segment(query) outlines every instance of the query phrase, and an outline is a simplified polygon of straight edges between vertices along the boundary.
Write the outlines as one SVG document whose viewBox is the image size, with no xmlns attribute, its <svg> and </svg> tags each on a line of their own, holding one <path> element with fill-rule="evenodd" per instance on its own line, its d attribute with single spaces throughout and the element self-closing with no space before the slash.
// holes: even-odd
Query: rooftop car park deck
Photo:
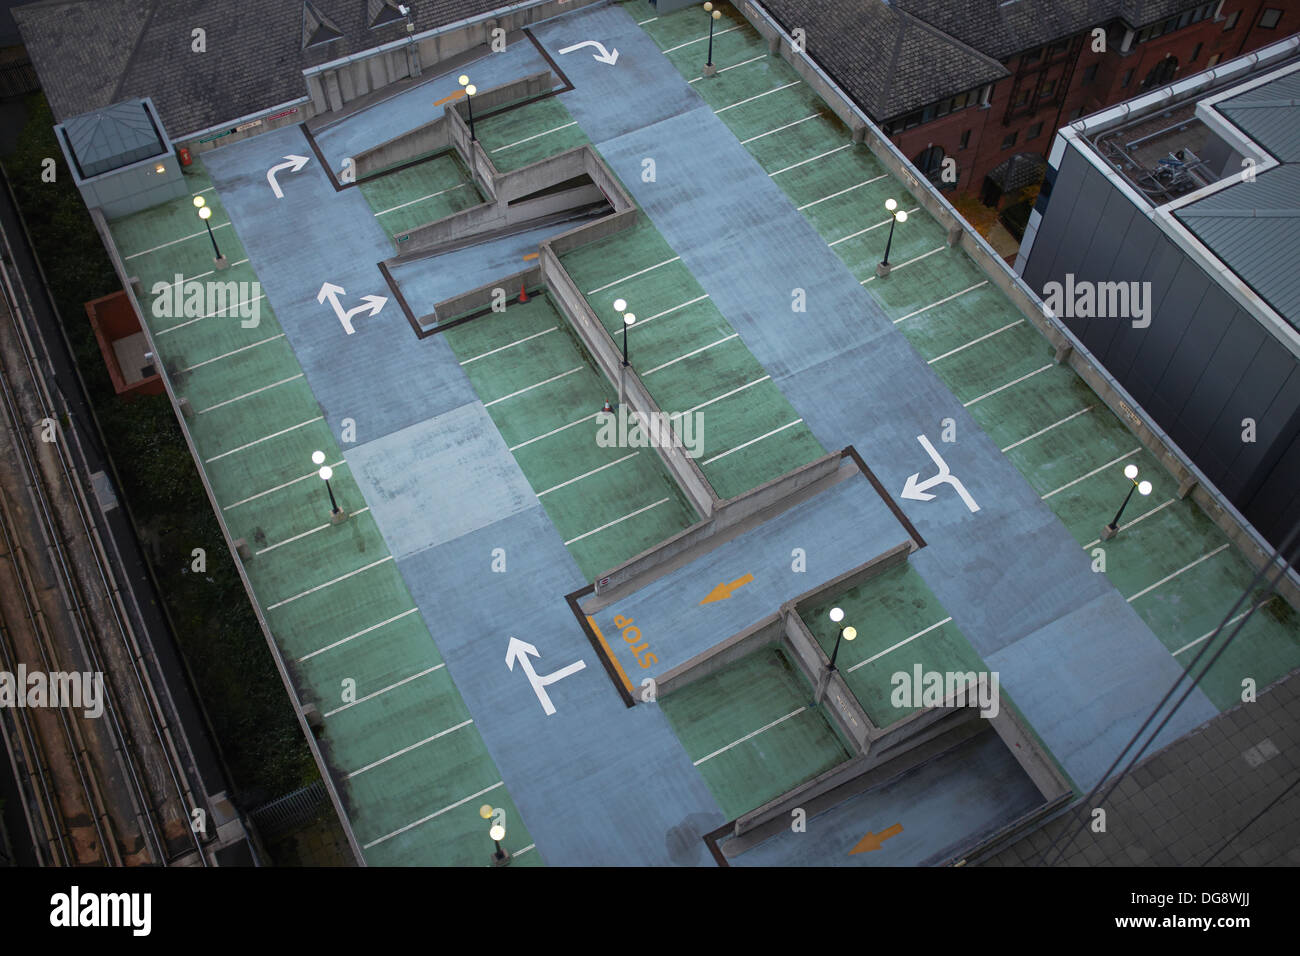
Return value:
<svg viewBox="0 0 1300 956">
<path fill-rule="evenodd" d="M 312 133 L 336 175 L 342 159 L 441 117 L 463 71 L 484 90 L 561 65 L 553 93 L 475 118 L 481 153 L 502 173 L 589 143 L 637 205 L 633 221 L 554 257 L 580 294 L 578 304 L 549 289 L 507 287 L 505 305 L 416 337 L 375 265 L 394 256 L 400 234 L 487 201 L 476 166 L 451 148 L 340 189 L 294 126 L 202 153 L 188 174 L 230 268 L 214 271 L 212 243 L 185 199 L 110 224 L 125 275 L 138 277 L 147 326 L 223 522 L 248 548 L 241 564 L 299 698 L 320 710 L 319 746 L 362 860 L 370 864 L 488 864 L 484 804 L 507 811 L 507 847 L 518 864 L 711 865 L 704 836 L 861 756 L 801 664 L 776 645 L 759 647 L 658 700 L 643 688 L 903 543 L 888 571 L 798 605 L 797 616 L 825 657 L 835 644 L 827 609 L 838 604 L 859 635 L 839 651 L 837 680 L 881 732 L 921 711 L 889 700 L 896 671 L 998 671 L 1005 700 L 1072 788 L 1090 788 L 1210 636 L 1254 571 L 1154 458 L 910 193 L 729 5 L 714 37 L 715 77 L 705 78 L 698 10 L 653 17 L 641 1 L 593 6 L 536 26 L 501 53 L 485 53 Z M 906 773 L 825 809 L 815 837 L 793 833 L 717 848 L 733 865 L 930 863 L 1043 805 L 1041 786 L 990 732 L 974 733 Z M 701 422 L 697 485 L 683 484 L 683 462 L 653 448 L 605 447 L 596 440 L 602 406 L 620 392 L 570 311 L 589 308 L 613 351 L 623 344 L 619 298 L 627 301 L 630 372 L 675 423 Z M 1293 611 L 1276 596 L 1264 605 L 1158 739 L 1167 743 L 1237 702 L 1245 675 L 1263 686 L 1297 666 L 1300 642 Z M 529 229 L 392 267 L 415 313 L 526 269 L 540 247 L 591 220 Z M 178 280 L 241 283 L 239 301 L 205 315 L 158 316 L 152 290 Z M 713 538 L 701 531 L 715 513 L 834 457 L 823 477 Z M 1127 488 L 1120 469 L 1131 462 L 1155 485 L 1151 495 L 1131 503 L 1117 538 L 1096 540 Z M 265 173 L 287 155 L 313 155 L 272 197 Z M 876 276 L 888 230 L 887 197 L 910 213 L 894 230 L 887 278 Z M 344 522 L 336 523 L 310 455 L 323 450 Z M 932 486 L 932 500 L 904 493 L 942 466 L 962 484 Z M 865 832 L 902 825 L 878 853 L 850 853 Z M 614 65 L 570 47 L 588 38 L 620 51 Z M 701 545 L 659 560 L 664 542 L 695 534 Z M 646 568 L 607 588 L 595 585 L 618 568 Z"/>
</svg>

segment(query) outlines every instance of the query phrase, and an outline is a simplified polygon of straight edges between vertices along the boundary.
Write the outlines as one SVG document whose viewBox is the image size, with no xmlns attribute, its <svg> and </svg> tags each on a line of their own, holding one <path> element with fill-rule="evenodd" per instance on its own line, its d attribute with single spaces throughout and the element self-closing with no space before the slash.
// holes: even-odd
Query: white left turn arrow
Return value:
<svg viewBox="0 0 1300 956">
<path fill-rule="evenodd" d="M 267 180 L 276 198 L 282 200 L 283 194 L 276 177 L 277 172 L 284 170 L 297 173 L 309 161 L 308 157 L 296 155 L 289 155 L 284 157 L 286 162 L 278 164 L 270 168 L 267 173 Z"/>
<path fill-rule="evenodd" d="M 911 475 L 906 481 L 901 497 L 912 500 L 925 501 L 933 500 L 935 495 L 929 493 L 929 489 L 945 483 L 953 487 L 970 512 L 977 512 L 981 509 L 959 479 L 952 475 L 948 465 L 932 446 L 927 436 L 923 434 L 916 437 L 939 470 L 938 474 L 919 482 L 919 473 Z"/>
<path fill-rule="evenodd" d="M 619 56 L 619 51 L 615 49 L 611 51 L 606 50 L 603 44 L 597 41 L 583 41 L 558 51 L 562 55 L 576 51 L 585 47 L 596 47 L 600 52 L 592 55 L 595 60 L 611 65 L 615 65 Z"/>
<path fill-rule="evenodd" d="M 530 683 L 546 715 L 552 715 L 557 711 L 546 692 L 545 686 L 556 682 L 585 668 L 585 661 L 579 660 L 547 675 L 538 675 L 535 671 L 530 657 L 540 657 L 540 653 L 535 646 L 511 636 L 505 660 L 509 669 L 513 671 L 517 660 Z"/>
<path fill-rule="evenodd" d="M 372 317 L 379 313 L 388 301 L 386 297 L 374 295 L 367 295 L 362 297 L 362 304 L 346 311 L 341 304 L 338 297 L 346 292 L 343 288 L 327 281 L 322 285 L 317 297 L 319 303 L 324 303 L 328 298 L 347 335 L 354 334 L 355 330 L 352 325 L 351 318 L 356 315 L 367 312 Z"/>
</svg>

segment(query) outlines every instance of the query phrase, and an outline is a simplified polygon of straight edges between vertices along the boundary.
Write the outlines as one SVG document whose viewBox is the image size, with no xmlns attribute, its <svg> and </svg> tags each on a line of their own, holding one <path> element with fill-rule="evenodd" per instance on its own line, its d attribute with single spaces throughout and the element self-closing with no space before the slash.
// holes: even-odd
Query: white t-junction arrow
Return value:
<svg viewBox="0 0 1300 956">
<path fill-rule="evenodd" d="M 545 686 L 556 682 L 585 668 L 585 661 L 579 660 L 547 675 L 538 675 L 535 671 L 530 657 L 540 657 L 540 653 L 535 646 L 511 636 L 506 656 L 507 667 L 513 672 L 516 660 L 528 679 L 546 715 L 553 715 L 556 710 L 545 690 Z"/>
<path fill-rule="evenodd" d="M 371 317 L 377 315 L 388 301 L 386 297 L 374 295 L 367 295 L 362 298 L 362 304 L 345 312 L 337 297 L 346 291 L 341 287 L 326 281 L 322 286 L 317 297 L 319 303 L 324 303 L 328 298 L 347 335 L 354 334 L 354 329 L 351 322 L 352 316 L 369 311 Z"/>
<path fill-rule="evenodd" d="M 592 55 L 595 60 L 612 65 L 616 64 L 619 54 L 618 50 L 607 51 L 603 44 L 597 41 L 584 41 L 559 50 L 561 55 L 576 51 L 585 47 L 596 47 L 600 52 Z"/>
<path fill-rule="evenodd" d="M 936 496 L 928 493 L 928 489 L 944 483 L 950 484 L 955 490 L 972 513 L 979 511 L 980 507 L 958 479 L 950 473 L 949 467 L 944 460 L 935 450 L 926 435 L 915 436 L 939 469 L 938 475 L 918 482 L 919 473 L 915 473 L 908 478 L 901 494 L 903 498 L 921 501 L 930 501 Z"/>
<path fill-rule="evenodd" d="M 276 178 L 276 173 L 286 169 L 292 172 L 297 172 L 309 161 L 308 157 L 296 155 L 289 155 L 284 157 L 288 161 L 276 165 L 270 168 L 267 173 L 267 180 L 276 198 L 282 200 L 283 194 Z"/>
</svg>

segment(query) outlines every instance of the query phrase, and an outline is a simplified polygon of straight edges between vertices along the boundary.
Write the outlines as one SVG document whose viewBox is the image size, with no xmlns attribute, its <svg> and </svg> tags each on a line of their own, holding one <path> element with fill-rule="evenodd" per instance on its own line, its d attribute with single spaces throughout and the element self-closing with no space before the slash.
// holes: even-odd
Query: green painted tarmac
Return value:
<svg viewBox="0 0 1300 956">
<path fill-rule="evenodd" d="M 175 316 L 158 315 L 152 307 L 154 285 L 184 278 L 251 283 L 257 279 L 209 181 L 198 161 L 186 175 L 213 210 L 214 235 L 232 267 L 214 275 L 210 242 L 189 200 L 179 200 L 111 224 L 113 236 L 130 272 L 143 280 L 146 317 L 179 397 L 187 398 L 196 414 L 185 421 L 231 536 L 245 539 L 254 555 L 243 563 L 272 634 L 305 702 L 315 702 L 325 716 L 321 745 L 330 766 L 343 780 L 341 793 L 354 831 L 369 864 L 487 865 L 492 847 L 477 809 L 485 802 L 506 809 L 513 846 L 528 847 L 530 838 L 468 713 L 358 491 L 335 440 L 270 307 L 261 299 L 257 323 L 228 307 Z M 352 515 L 343 525 L 330 525 L 328 500 L 310 456 L 320 448 L 335 471 L 332 485 L 340 506 Z M 516 865 L 541 865 L 541 856 L 533 850 L 517 857 Z M 348 697 L 343 692 L 345 678 L 356 682 Z"/>
<path fill-rule="evenodd" d="M 837 605 L 846 613 L 841 625 L 855 627 L 858 636 L 852 641 L 841 640 L 835 666 L 873 724 L 882 729 L 922 708 L 909 702 L 899 707 L 892 700 L 894 674 L 901 672 L 912 675 L 918 663 L 924 672 L 979 672 L 989 670 L 922 579 L 908 564 L 902 564 L 819 604 L 802 610 L 800 616 L 829 658 L 833 652 L 839 627 L 830 620 L 828 611 Z"/>
<path fill-rule="evenodd" d="M 606 400 L 616 405 L 618 396 L 594 367 L 547 296 L 536 295 L 526 303 L 511 302 L 503 313 L 485 315 L 444 332 L 476 391 L 584 575 L 589 581 L 700 519 L 676 486 L 653 448 L 603 447 L 598 443 L 601 427 L 596 417 Z"/>
<path fill-rule="evenodd" d="M 701 679 L 658 701 L 662 710 L 726 816 L 732 820 L 846 760 L 851 755 L 821 710 L 811 705 L 812 689 L 781 652 L 770 648 L 756 652 L 714 674 Z"/>
<path fill-rule="evenodd" d="M 390 237 L 420 225 L 432 222 L 480 203 L 483 199 L 464 166 L 453 152 L 439 154 L 412 166 L 357 184 L 374 213 L 375 217 Z"/>
<path fill-rule="evenodd" d="M 1253 575 L 1252 568 L 1193 502 L 1176 498 L 1176 483 L 1071 369 L 1052 365 L 1052 349 L 962 251 L 946 247 L 946 233 L 863 146 L 853 146 L 850 134 L 781 58 L 768 55 L 766 43 L 729 5 L 723 5 L 714 47 L 715 80 L 698 79 L 704 59 L 703 18 L 693 7 L 654 19 L 642 26 L 830 245 L 904 335 L 1045 500 L 1073 536 L 1098 561 L 1104 551 L 1105 573 L 1176 658 L 1186 667 Z M 1244 678 L 1264 687 L 1300 664 L 1300 631 L 1291 608 L 1276 597 L 1255 614 L 1200 686 L 1220 710 L 1240 703 Z M 1155 487 L 1149 499 L 1134 499 L 1124 516 L 1119 536 L 1103 545 L 1096 540 L 1129 489 L 1121 469 L 1132 462 Z M 885 280 L 877 279 L 874 269 L 884 253 L 890 219 L 884 203 L 894 197 L 910 216 L 895 228 L 889 259 L 894 269 Z"/>
</svg>

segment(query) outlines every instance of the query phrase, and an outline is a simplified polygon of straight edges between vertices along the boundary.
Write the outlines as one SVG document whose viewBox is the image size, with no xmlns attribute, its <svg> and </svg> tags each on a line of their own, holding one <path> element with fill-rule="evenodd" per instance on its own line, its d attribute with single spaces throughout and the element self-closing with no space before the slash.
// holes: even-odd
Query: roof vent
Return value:
<svg viewBox="0 0 1300 956">
<path fill-rule="evenodd" d="M 400 4 L 394 0 L 367 0 L 367 19 L 370 29 L 377 29 L 395 23 L 402 22 L 406 16 Z"/>
<path fill-rule="evenodd" d="M 303 11 L 303 49 L 331 42 L 342 37 L 343 33 L 329 18 L 325 16 L 308 0 L 304 0 Z"/>
</svg>

